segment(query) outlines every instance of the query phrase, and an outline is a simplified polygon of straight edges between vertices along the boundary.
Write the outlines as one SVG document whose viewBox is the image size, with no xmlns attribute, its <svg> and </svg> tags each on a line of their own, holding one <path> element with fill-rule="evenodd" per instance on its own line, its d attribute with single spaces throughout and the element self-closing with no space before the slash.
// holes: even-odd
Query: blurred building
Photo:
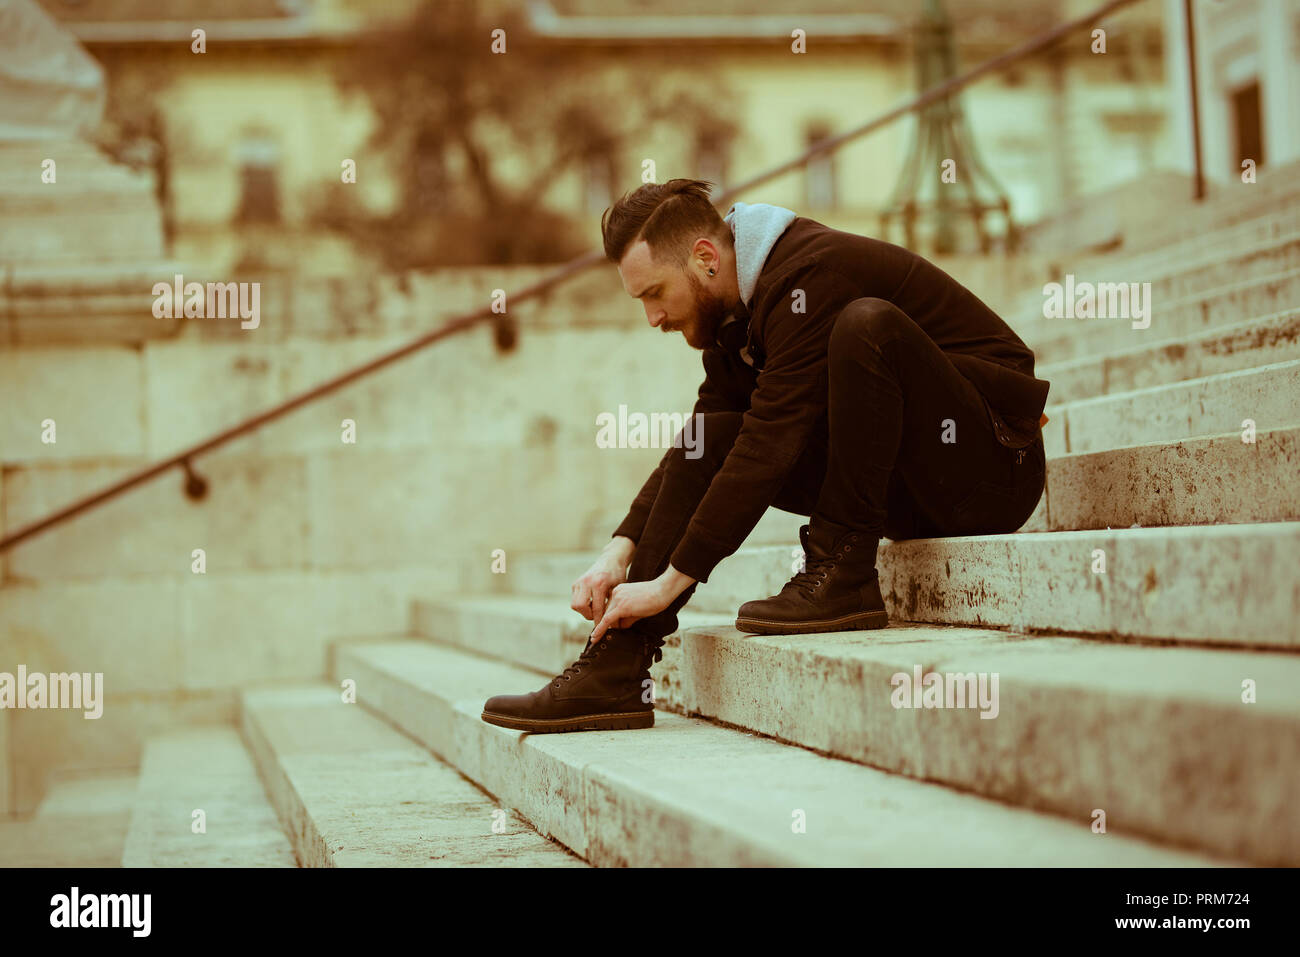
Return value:
<svg viewBox="0 0 1300 957">
<path fill-rule="evenodd" d="M 177 257 L 229 269 L 241 263 L 335 273 L 359 262 L 383 266 L 373 244 L 356 239 L 356 220 L 405 214 L 447 220 L 461 235 L 475 216 L 529 221 L 528 210 L 563 241 L 526 245 L 484 242 L 475 255 L 537 260 L 536 246 L 558 258 L 595 244 L 594 222 L 615 197 L 639 184 L 650 159 L 657 181 L 689 174 L 729 186 L 882 112 L 914 93 L 913 30 L 919 5 L 901 0 L 814 0 L 796 5 L 720 2 L 703 11 L 684 0 L 613 4 L 599 0 L 522 0 L 473 6 L 477 63 L 486 66 L 494 23 L 509 24 L 509 51 L 542 58 L 558 72 L 552 100 L 570 95 L 577 114 L 558 113 L 546 122 L 566 125 L 576 143 L 568 157 L 564 135 L 540 144 L 517 116 L 488 109 L 471 120 L 472 141 L 444 135 L 432 124 L 419 143 L 380 143 L 374 86 L 410 83 L 409 49 L 387 70 L 365 70 L 366 63 L 382 63 L 391 28 L 421 9 L 413 0 L 372 4 L 334 0 L 243 0 L 237 3 L 83 0 L 41 0 L 105 67 L 110 98 L 102 139 L 121 160 L 156 170 L 166 228 Z M 1167 84 L 1165 8 L 1142 2 L 1113 18 L 1102 55 L 1082 33 L 1049 53 L 976 84 L 963 98 L 976 147 L 1008 193 L 1016 219 L 1031 222 L 1085 194 L 1154 171 L 1180 150 L 1169 117 L 1183 96 Z M 762 188 L 760 198 L 845 227 L 871 232 L 906 160 L 913 131 L 907 119 Z M 961 68 L 1008 50 L 1094 4 L 1062 0 L 948 0 Z M 540 166 L 553 172 L 539 196 L 528 193 L 495 210 L 491 202 L 523 186 Z M 412 233 L 421 265 L 445 260 L 449 252 L 424 233 Z M 344 199 L 336 187 L 343 159 L 358 160 L 360 173 Z M 436 4 L 424 24 L 455 30 L 454 4 Z M 463 38 L 451 46 L 430 43 L 427 58 L 468 56 Z M 464 201 L 482 177 L 495 188 L 478 207 Z M 191 52 L 191 33 L 206 30 L 207 54 Z M 537 91 L 506 89 L 487 96 L 518 100 Z M 793 53 L 795 31 L 803 31 L 807 52 Z M 399 94 L 438 97 L 440 89 Z M 558 64 L 573 73 L 560 86 Z M 411 192 L 442 201 L 416 203 Z"/>
</svg>

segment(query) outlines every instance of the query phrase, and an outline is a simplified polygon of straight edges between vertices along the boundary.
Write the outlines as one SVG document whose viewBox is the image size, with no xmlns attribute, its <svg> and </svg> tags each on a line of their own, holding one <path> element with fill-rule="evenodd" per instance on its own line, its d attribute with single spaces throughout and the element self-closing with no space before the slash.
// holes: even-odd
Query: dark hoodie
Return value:
<svg viewBox="0 0 1300 957">
<path fill-rule="evenodd" d="M 872 297 L 892 302 L 922 328 L 984 397 L 996 437 L 1013 449 L 1028 445 L 1037 434 L 1050 383 L 1034 377 L 1034 354 L 1000 317 L 962 285 L 932 263 L 900 246 L 834 229 L 771 204 L 736 203 L 725 218 L 735 235 L 738 282 L 743 305 L 723 321 L 716 344 L 703 350 L 704 378 L 692 413 L 729 410 L 745 412 L 740 433 L 669 560 L 672 567 L 703 583 L 716 565 L 739 548 L 778 493 L 812 437 L 827 438 L 827 353 L 830 331 L 840 309 L 857 298 Z M 615 534 L 639 540 L 662 478 L 671 447 L 643 486 Z"/>
</svg>

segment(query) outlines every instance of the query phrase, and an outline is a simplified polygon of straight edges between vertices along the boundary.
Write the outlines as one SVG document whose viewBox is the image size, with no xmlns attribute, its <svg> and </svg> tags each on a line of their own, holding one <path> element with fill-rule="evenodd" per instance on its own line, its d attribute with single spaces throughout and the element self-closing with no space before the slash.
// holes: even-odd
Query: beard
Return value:
<svg viewBox="0 0 1300 957">
<path fill-rule="evenodd" d="M 715 344 L 718 331 L 724 318 L 728 315 L 730 310 L 720 297 L 712 296 L 701 281 L 692 273 L 687 272 L 687 277 L 691 287 L 694 301 L 694 320 L 683 326 L 681 330 L 687 343 L 699 351 Z"/>
</svg>

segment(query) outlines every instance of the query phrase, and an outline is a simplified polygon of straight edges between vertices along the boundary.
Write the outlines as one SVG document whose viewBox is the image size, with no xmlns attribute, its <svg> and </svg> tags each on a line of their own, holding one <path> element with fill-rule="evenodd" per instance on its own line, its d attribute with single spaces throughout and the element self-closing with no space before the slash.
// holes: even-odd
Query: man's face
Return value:
<svg viewBox="0 0 1300 957">
<path fill-rule="evenodd" d="M 640 240 L 628 250 L 618 267 L 627 293 L 643 302 L 649 324 L 666 332 L 680 331 L 690 346 L 702 350 L 714 344 L 718 329 L 728 309 L 720 292 L 711 293 L 708 286 L 698 278 L 690 265 L 684 270 L 667 263 L 655 264 L 651 259 L 648 244 Z"/>
</svg>

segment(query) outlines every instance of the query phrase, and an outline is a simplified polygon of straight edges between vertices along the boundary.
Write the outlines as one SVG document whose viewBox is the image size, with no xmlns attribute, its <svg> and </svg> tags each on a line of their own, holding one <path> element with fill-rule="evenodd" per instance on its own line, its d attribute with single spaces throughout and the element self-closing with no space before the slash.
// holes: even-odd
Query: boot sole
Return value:
<svg viewBox="0 0 1300 957">
<path fill-rule="evenodd" d="M 887 611 L 872 611 L 829 620 L 788 622 L 741 617 L 736 618 L 735 626 L 739 631 L 767 635 L 802 634 L 822 633 L 849 630 L 873 630 L 887 627 L 889 622 Z"/>
<path fill-rule="evenodd" d="M 540 733 L 547 733 L 594 730 L 624 730 L 650 728 L 654 726 L 654 710 L 641 712 L 615 713 L 582 716 L 559 719 L 531 719 L 508 716 L 482 711 L 481 718 L 484 722 L 509 729 Z"/>
</svg>

